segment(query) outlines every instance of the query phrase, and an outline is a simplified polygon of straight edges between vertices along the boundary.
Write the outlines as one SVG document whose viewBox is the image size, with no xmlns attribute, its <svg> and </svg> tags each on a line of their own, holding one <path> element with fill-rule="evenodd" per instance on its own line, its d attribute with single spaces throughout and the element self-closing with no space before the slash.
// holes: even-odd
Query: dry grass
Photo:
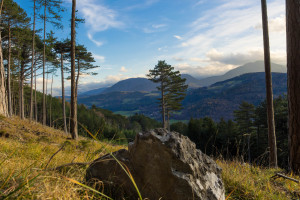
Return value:
<svg viewBox="0 0 300 200">
<path fill-rule="evenodd" d="M 0 117 L 0 199 L 13 192 L 7 199 L 95 199 L 101 199 L 100 195 L 73 182 L 67 179 L 67 177 L 80 182 L 84 182 L 85 173 L 86 167 L 80 167 L 76 166 L 66 168 L 62 171 L 49 170 L 67 163 L 78 162 L 89 162 L 110 151 L 114 151 L 127 147 L 112 145 L 106 142 L 100 142 L 80 137 L 78 141 L 71 140 L 61 131 L 46 127 L 40 124 L 31 122 L 14 117 L 10 119 Z M 274 180 L 270 178 L 281 169 L 266 169 L 258 167 L 249 166 L 248 164 L 242 164 L 237 161 L 225 161 L 220 158 L 217 162 L 223 169 L 223 180 L 225 184 L 227 199 L 299 199 L 300 189 L 300 185 L 291 181 L 280 178 Z M 63 146 L 65 147 L 55 155 L 48 165 L 48 170 L 45 170 L 46 165 L 53 154 L 59 150 Z M 292 178 L 300 179 L 299 177 L 289 174 Z"/>
<path fill-rule="evenodd" d="M 220 159 L 217 162 L 219 166 L 223 169 L 222 175 L 226 190 L 227 199 L 240 199 L 251 200 L 249 199 L 258 200 L 258 199 L 265 200 L 278 200 L 295 199 L 295 200 L 300 198 L 300 184 L 292 181 L 281 178 L 274 179 L 270 177 L 274 176 L 278 172 L 282 172 L 282 169 L 269 169 L 260 167 L 252 166 L 246 163 L 242 163 L 238 161 L 225 161 Z M 299 177 L 292 174 L 287 175 L 299 180 Z"/>
<path fill-rule="evenodd" d="M 86 167 L 68 167 L 62 172 L 51 170 L 44 170 L 51 156 L 56 152 L 64 145 L 63 149 L 53 157 L 47 168 L 52 169 L 67 163 L 78 162 L 89 162 L 111 151 L 115 151 L 126 147 L 112 145 L 80 137 L 78 141 L 74 141 L 67 138 L 62 131 L 57 130 L 26 120 L 21 120 L 16 117 L 9 119 L 2 118 L 0 121 L 0 152 L 0 198 L 7 195 L 11 192 L 16 190 L 21 184 L 22 188 L 9 197 L 13 199 L 91 199 L 96 195 L 88 190 L 67 180 L 66 177 L 82 182 L 84 181 L 85 171 Z"/>
</svg>

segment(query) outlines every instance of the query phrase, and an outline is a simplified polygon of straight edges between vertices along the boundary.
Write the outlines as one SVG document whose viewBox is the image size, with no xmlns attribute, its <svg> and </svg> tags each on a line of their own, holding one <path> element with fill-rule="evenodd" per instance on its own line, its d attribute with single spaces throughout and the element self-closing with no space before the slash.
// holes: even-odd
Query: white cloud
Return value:
<svg viewBox="0 0 300 200">
<path fill-rule="evenodd" d="M 205 77 L 210 76 L 221 75 L 230 70 L 235 68 L 237 66 L 233 65 L 229 65 L 231 64 L 225 65 L 224 64 L 217 62 L 213 62 L 208 65 L 204 67 L 197 65 L 192 65 L 188 63 L 181 63 L 173 66 L 183 74 L 191 74 L 196 77 Z"/>
<path fill-rule="evenodd" d="M 102 63 L 105 62 L 105 57 L 100 55 L 98 55 L 94 53 L 93 54 L 93 58 L 94 56 L 95 60 Z"/>
<path fill-rule="evenodd" d="M 245 63 L 263 59 L 263 41 L 262 30 L 258 27 L 261 23 L 261 7 L 260 2 L 249 0 L 223 0 L 216 6 L 204 12 L 189 25 L 189 31 L 183 35 L 180 44 L 177 46 L 178 52 L 170 56 L 176 60 L 181 66 L 189 67 L 190 73 L 198 73 L 220 74 L 232 68 Z M 284 64 L 286 59 L 285 22 L 285 0 L 274 0 L 268 4 L 268 9 L 270 33 L 271 61 L 280 64 Z M 184 66 L 181 60 L 185 60 Z M 196 67 L 201 66 L 199 71 Z"/>
<path fill-rule="evenodd" d="M 179 40 L 182 40 L 184 38 L 180 37 L 182 36 L 174 35 L 174 39 L 175 38 Z"/>
<path fill-rule="evenodd" d="M 103 42 L 95 40 L 94 38 L 93 40 L 93 35 L 92 37 L 91 33 L 87 33 L 88 38 L 95 44 L 97 44 L 95 45 L 99 47 L 103 45 Z"/>
<path fill-rule="evenodd" d="M 150 33 L 161 32 L 166 30 L 168 26 L 167 24 L 154 24 L 150 25 L 152 27 L 149 27 L 143 28 L 143 32 L 146 33 Z"/>
<path fill-rule="evenodd" d="M 280 15 L 282 16 L 276 17 L 274 18 L 269 20 L 268 25 L 269 31 L 272 32 L 285 32 L 286 30 L 286 20 L 285 15 Z M 260 23 L 256 25 L 255 28 L 259 30 L 262 30 L 262 23 Z"/>
<path fill-rule="evenodd" d="M 128 71 L 125 66 L 122 66 L 120 70 L 122 72 L 127 72 Z"/>
<path fill-rule="evenodd" d="M 158 29 L 163 28 L 167 26 L 166 24 L 153 24 L 152 26 L 153 28 Z"/>
<path fill-rule="evenodd" d="M 81 0 L 76 4 L 78 4 L 77 8 L 85 20 L 85 24 L 88 29 L 87 31 L 88 33 L 87 35 L 90 40 L 98 46 L 101 46 L 103 43 L 94 39 L 93 40 L 93 35 L 98 32 L 104 31 L 110 28 L 121 28 L 125 25 L 118 18 L 118 14 L 116 11 L 105 6 L 100 4 L 99 1 L 95 0 Z"/>
</svg>

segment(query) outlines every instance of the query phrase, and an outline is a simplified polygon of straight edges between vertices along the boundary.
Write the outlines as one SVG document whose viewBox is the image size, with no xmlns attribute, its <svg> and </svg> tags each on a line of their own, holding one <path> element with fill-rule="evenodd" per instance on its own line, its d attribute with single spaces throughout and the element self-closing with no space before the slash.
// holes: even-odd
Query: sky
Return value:
<svg viewBox="0 0 300 200">
<path fill-rule="evenodd" d="M 85 45 L 93 55 L 99 68 L 93 71 L 99 74 L 95 76 L 83 76 L 80 80 L 80 91 L 89 90 L 105 86 L 127 78 L 138 77 L 143 77 L 157 64 L 158 60 L 164 60 L 182 73 L 186 73 L 198 78 L 222 74 L 234 68 L 249 62 L 253 62 L 257 60 L 263 60 L 263 48 L 261 14 L 261 0 L 125 0 L 77 0 L 78 17 L 85 19 L 85 23 L 78 26 L 77 31 L 77 43 Z M 272 62 L 285 65 L 286 59 L 285 12 L 285 0 L 267 0 L 269 23 L 271 58 Z M 70 32 L 71 0 L 63 0 L 64 13 L 62 22 L 64 26 L 64 30 L 57 30 L 49 24 L 47 30 L 55 31 L 55 36 L 61 39 L 68 37 Z M 14 0 L 32 17 L 32 1 L 26 0 Z M 60 89 L 60 76 L 56 75 L 54 83 L 54 91 L 58 96 Z M 42 22 L 38 20 L 38 27 L 42 28 Z M 38 83 L 42 83 L 42 78 L 38 77 Z M 66 81 L 67 88 L 70 83 Z"/>
</svg>

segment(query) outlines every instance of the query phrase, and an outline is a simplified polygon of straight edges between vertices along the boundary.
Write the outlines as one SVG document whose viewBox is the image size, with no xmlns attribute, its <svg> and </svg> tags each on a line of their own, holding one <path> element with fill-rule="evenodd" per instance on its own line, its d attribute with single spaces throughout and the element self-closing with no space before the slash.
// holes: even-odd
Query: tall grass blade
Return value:
<svg viewBox="0 0 300 200">
<path fill-rule="evenodd" d="M 38 175 L 34 177 L 28 181 L 25 181 L 21 184 L 13 191 L 11 192 L 7 195 L 1 198 L 3 198 L 3 200 L 6 199 L 11 196 L 15 193 L 17 192 L 27 185 L 30 185 L 36 178 L 40 176 L 40 174 L 38 174 Z"/>
<path fill-rule="evenodd" d="M 88 186 L 73 179 L 65 177 L 62 177 L 69 181 L 73 183 L 88 189 L 96 193 L 101 195 L 102 196 L 111 200 L 113 200 L 113 199 L 102 193 Z"/>
</svg>

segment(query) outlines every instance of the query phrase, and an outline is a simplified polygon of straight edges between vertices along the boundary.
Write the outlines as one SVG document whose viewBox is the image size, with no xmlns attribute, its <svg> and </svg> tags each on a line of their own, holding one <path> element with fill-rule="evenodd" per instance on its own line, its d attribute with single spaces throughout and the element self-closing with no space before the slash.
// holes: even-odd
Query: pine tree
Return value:
<svg viewBox="0 0 300 200">
<path fill-rule="evenodd" d="M 270 151 L 269 158 L 269 165 L 272 167 L 277 167 L 277 149 L 276 145 L 275 124 L 274 116 L 273 99 L 272 83 L 271 66 L 270 58 L 269 39 L 268 27 L 267 12 L 267 5 L 266 0 L 261 0 L 262 10 L 263 33 L 264 43 L 264 54 L 265 70 L 266 88 L 267 106 L 268 130 L 268 138 Z"/>
<path fill-rule="evenodd" d="M 289 150 L 290 168 L 296 173 L 300 174 L 300 114 L 300 86 L 299 82 L 300 78 L 300 59 L 299 54 L 300 48 L 299 44 L 300 36 L 300 9 L 299 11 L 300 3 L 298 0 L 286 0 L 286 14 L 287 36 L 287 63 L 288 85 L 288 95 L 289 117 Z"/>
<path fill-rule="evenodd" d="M 161 94 L 161 97 L 158 99 L 160 104 L 159 105 L 161 108 L 162 118 L 163 124 L 163 128 L 167 129 L 166 116 L 167 116 L 169 122 L 169 116 L 172 111 L 181 110 L 181 102 L 184 98 L 187 87 L 185 84 L 185 79 L 182 79 L 179 71 L 174 71 L 174 67 L 168 64 L 164 61 L 158 61 L 158 63 L 153 70 L 149 70 L 149 74 L 145 75 L 149 78 L 148 79 L 154 82 L 159 84 L 157 87 Z"/>
<path fill-rule="evenodd" d="M 56 42 L 55 46 L 55 50 L 60 56 L 60 60 L 61 74 L 62 98 L 62 105 L 63 115 L 64 127 L 64 131 L 67 135 L 67 128 L 66 117 L 65 100 L 65 96 L 64 79 L 64 56 L 65 54 L 70 52 L 70 40 L 65 40 L 62 42 Z"/>
<path fill-rule="evenodd" d="M 3 63 L 3 59 L 2 42 L 1 32 L 3 32 L 0 29 L 0 114 L 6 116 L 8 115 L 8 110 L 6 100 L 5 83 L 4 85 L 5 79 L 5 72 Z M 1 19 L 2 17 L 2 9 L 4 0 L 1 1 L 0 13 Z M 2 20 L 1 23 L 2 25 Z"/>
<path fill-rule="evenodd" d="M 19 27 L 17 28 L 29 26 L 28 25 L 28 24 L 30 20 L 27 16 L 26 12 L 16 3 L 12 0 L 5 0 L 3 6 L 2 21 L 4 26 L 5 26 L 7 33 L 6 32 L 8 48 L 7 53 L 8 51 L 7 60 L 7 87 L 6 85 L 7 91 L 7 97 L 8 111 L 9 115 L 12 115 L 12 107 L 11 88 L 11 66 L 12 64 L 11 59 L 12 45 L 14 37 L 15 37 L 13 33 L 14 28 Z"/>
<path fill-rule="evenodd" d="M 42 108 L 43 112 L 43 119 L 42 121 L 44 126 L 46 123 L 46 102 L 45 83 L 45 74 L 46 54 L 46 22 L 49 22 L 55 26 L 59 28 L 61 28 L 61 24 L 59 23 L 61 20 L 60 12 L 64 11 L 63 10 L 61 6 L 62 2 L 61 0 L 39 0 L 39 4 L 43 6 L 44 7 L 44 11 L 43 15 L 40 15 L 40 18 L 42 18 L 44 23 L 44 43 L 43 62 L 43 104 Z"/>
<path fill-rule="evenodd" d="M 72 6 L 71 25 L 71 109 L 70 113 L 71 115 L 70 132 L 72 136 L 72 138 L 76 140 L 78 137 L 77 117 L 77 110 L 76 91 L 75 72 L 75 59 L 76 39 L 76 33 L 75 28 L 76 22 L 75 24 L 76 18 L 76 0 L 72 0 Z"/>
</svg>

